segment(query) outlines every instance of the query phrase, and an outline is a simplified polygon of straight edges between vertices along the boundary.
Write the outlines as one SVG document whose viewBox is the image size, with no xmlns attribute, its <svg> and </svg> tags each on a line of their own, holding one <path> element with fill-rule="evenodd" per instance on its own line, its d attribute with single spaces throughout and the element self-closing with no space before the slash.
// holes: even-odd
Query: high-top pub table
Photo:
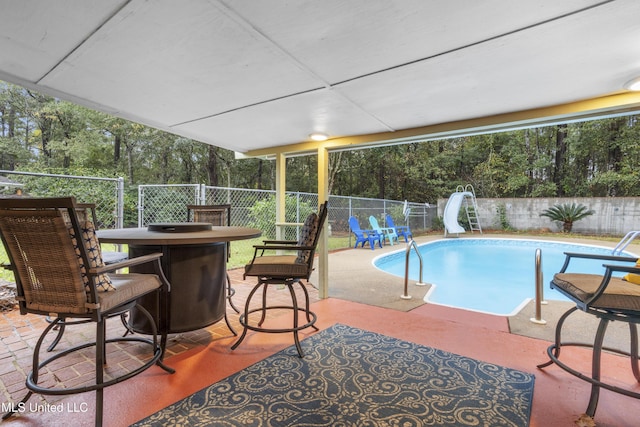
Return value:
<svg viewBox="0 0 640 427">
<path fill-rule="evenodd" d="M 254 238 L 261 236 L 261 231 L 253 228 L 226 226 L 213 226 L 207 223 L 162 223 L 150 225 L 146 228 L 131 228 L 104 230 L 98 230 L 99 240 L 104 243 L 127 244 L 130 256 L 134 257 L 156 252 L 163 252 L 162 267 L 171 285 L 168 333 L 179 333 L 203 328 L 224 319 L 226 308 L 225 300 L 226 284 L 226 242 Z M 133 309 L 131 315 L 130 326 L 137 332 L 147 334 L 152 332 L 146 319 Z M 154 298 L 142 298 L 141 304 L 157 318 L 157 311 Z M 148 266 L 136 266 L 130 271 L 142 273 L 152 273 Z"/>
</svg>

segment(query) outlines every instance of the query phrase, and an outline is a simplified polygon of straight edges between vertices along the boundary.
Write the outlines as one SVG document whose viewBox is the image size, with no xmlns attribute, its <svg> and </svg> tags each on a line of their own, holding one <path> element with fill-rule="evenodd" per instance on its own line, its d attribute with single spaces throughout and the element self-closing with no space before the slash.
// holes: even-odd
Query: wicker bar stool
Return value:
<svg viewBox="0 0 640 427">
<path fill-rule="evenodd" d="M 231 349 L 236 349 L 246 336 L 248 330 L 269 333 L 293 333 L 295 344 L 300 358 L 304 355 L 300 344 L 298 331 L 311 327 L 318 330 L 315 324 L 317 317 L 309 308 L 310 303 L 308 291 L 301 280 L 308 280 L 312 272 L 315 252 L 321 231 L 327 216 L 328 201 L 320 206 L 319 214 L 313 213 L 308 216 L 304 224 L 298 241 L 265 240 L 263 245 L 255 246 L 254 256 L 251 262 L 245 266 L 244 276 L 257 276 L 258 282 L 248 295 L 243 312 L 240 316 L 239 321 L 243 327 L 243 331 L 239 339 L 232 345 Z M 292 326 L 288 328 L 266 328 L 262 326 L 266 318 L 266 313 L 271 310 L 292 310 L 293 317 Z M 287 286 L 292 300 L 292 306 L 268 306 L 267 301 L 267 290 L 269 286 L 274 284 Z M 252 298 L 261 287 L 262 289 L 262 302 L 259 308 L 250 308 Z M 305 303 L 303 307 L 299 306 L 294 288 L 295 283 L 299 285 L 303 291 L 305 298 Z M 297 255 L 263 255 L 267 250 L 297 251 Z M 260 312 L 260 320 L 255 324 L 250 321 L 249 315 L 256 312 Z M 307 323 L 300 324 L 298 317 L 301 311 L 305 316 Z"/>
<path fill-rule="evenodd" d="M 559 273 L 555 274 L 551 282 L 551 288 L 558 290 L 577 304 L 561 316 L 556 326 L 555 341 L 547 350 L 550 361 L 537 366 L 541 369 L 554 363 L 567 372 L 591 384 L 590 399 L 585 414 L 594 418 L 598 403 L 600 390 L 603 389 L 640 399 L 640 392 L 613 385 L 604 381 L 601 377 L 601 352 L 605 350 L 630 357 L 631 369 L 636 381 L 640 383 L 640 371 L 638 355 L 638 336 L 637 325 L 640 321 L 640 265 L 628 264 L 638 262 L 638 258 L 622 256 L 611 256 L 579 253 L 566 253 L 565 262 Z M 600 319 L 593 343 L 562 342 L 562 328 L 567 318 L 579 309 Z M 576 346 L 592 348 L 592 371 L 590 375 L 569 366 L 560 359 L 561 348 L 568 346 Z M 629 352 L 619 349 L 604 347 L 604 339 L 607 326 L 612 321 L 620 321 L 628 324 L 630 333 L 630 348 Z M 571 259 L 603 260 L 604 275 L 567 272 Z M 628 273 L 623 277 L 614 276 L 615 272 Z"/>
<path fill-rule="evenodd" d="M 34 348 L 32 370 L 25 381 L 28 391 L 21 403 L 26 402 L 33 393 L 49 395 L 62 395 L 96 391 L 95 425 L 102 425 L 103 403 L 103 389 L 135 376 L 156 364 L 171 374 L 175 371 L 162 363 L 167 340 L 168 304 L 170 286 L 161 269 L 159 253 L 127 260 L 109 265 L 103 263 L 93 223 L 79 220 L 74 197 L 38 199 L 34 198 L 0 199 L 0 235 L 10 260 L 9 267 L 15 274 L 20 312 L 50 316 L 53 320 L 44 330 Z M 40 371 L 54 361 L 89 347 L 95 347 L 95 377 L 93 382 L 69 388 L 42 387 L 39 383 Z M 140 306 L 152 325 L 152 338 L 132 337 L 106 338 L 106 318 L 124 314 L 137 304 L 137 298 L 148 294 L 155 294 L 161 325 L 156 325 L 154 318 Z M 48 333 L 57 326 L 70 319 L 94 322 L 96 326 L 96 339 L 58 352 L 40 362 L 40 349 Z M 106 345 L 116 343 L 134 342 L 148 345 L 153 356 L 140 366 L 105 380 Z M 116 274 L 111 272 L 145 263 L 153 263 L 155 274 Z M 8 412 L 2 419 L 10 417 L 14 412 Z M 158 340 L 158 330 L 164 331 Z"/>
</svg>

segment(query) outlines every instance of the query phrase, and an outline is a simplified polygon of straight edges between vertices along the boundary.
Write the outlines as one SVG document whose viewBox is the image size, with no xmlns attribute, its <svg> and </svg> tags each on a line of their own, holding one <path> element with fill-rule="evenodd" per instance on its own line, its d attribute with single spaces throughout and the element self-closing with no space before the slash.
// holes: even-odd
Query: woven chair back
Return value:
<svg viewBox="0 0 640 427">
<path fill-rule="evenodd" d="M 15 277 L 21 311 L 45 314 L 54 313 L 58 314 L 65 313 L 82 314 L 87 313 L 87 295 L 77 254 L 70 235 L 67 218 L 74 216 L 73 202 L 67 198 L 60 203 L 60 199 L 38 199 L 29 204 L 29 199 L 8 199 L 0 200 L 0 231 Z M 80 234 L 77 218 L 70 223 L 79 229 L 75 233 Z"/>
<path fill-rule="evenodd" d="M 231 205 L 187 205 L 188 213 L 188 221 L 210 223 L 215 226 L 230 226 L 230 213 Z"/>
<path fill-rule="evenodd" d="M 306 220 L 302 230 L 299 245 L 312 247 L 312 249 L 299 251 L 298 252 L 297 262 L 306 263 L 308 264 L 308 276 L 312 273 L 313 267 L 314 257 L 320 235 L 324 225 L 327 215 L 328 202 L 324 202 L 320 207 L 318 214 L 311 214 Z"/>
</svg>

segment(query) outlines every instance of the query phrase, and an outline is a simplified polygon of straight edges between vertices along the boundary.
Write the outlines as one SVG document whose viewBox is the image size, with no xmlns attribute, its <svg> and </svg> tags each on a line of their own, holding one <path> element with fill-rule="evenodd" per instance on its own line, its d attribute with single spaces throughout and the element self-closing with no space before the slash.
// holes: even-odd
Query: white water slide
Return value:
<svg viewBox="0 0 640 427">
<path fill-rule="evenodd" d="M 443 219 L 445 230 L 445 237 L 447 233 L 465 233 L 465 229 L 458 223 L 458 216 L 463 201 L 465 197 L 470 197 L 473 201 L 474 193 L 467 191 L 458 192 L 452 193 L 446 204 L 444 211 Z"/>
</svg>

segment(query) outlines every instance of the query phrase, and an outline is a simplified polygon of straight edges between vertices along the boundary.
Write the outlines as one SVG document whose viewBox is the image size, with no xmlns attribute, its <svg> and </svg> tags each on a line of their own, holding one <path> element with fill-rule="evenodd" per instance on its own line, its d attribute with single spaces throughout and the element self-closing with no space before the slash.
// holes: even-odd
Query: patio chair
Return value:
<svg viewBox="0 0 640 427">
<path fill-rule="evenodd" d="M 223 205 L 187 205 L 188 221 L 210 223 L 215 226 L 231 226 L 231 204 L 225 204 Z M 240 311 L 233 302 L 232 298 L 235 294 L 235 290 L 231 285 L 230 275 L 226 274 L 227 286 L 227 295 L 226 297 L 229 304 L 236 313 L 240 313 Z M 227 242 L 227 262 L 230 257 L 230 244 Z M 235 331 L 231 327 L 227 321 L 230 330 Z"/>
<path fill-rule="evenodd" d="M 95 229 L 98 229 L 98 222 L 94 203 L 76 203 L 76 213 L 80 222 L 91 221 Z M 47 349 L 47 351 L 53 351 L 61 339 L 67 326 L 78 324 L 86 323 L 86 320 L 74 321 L 68 322 L 62 319 L 54 329 L 59 330 L 57 335 Z M 119 251 L 101 251 L 102 261 L 107 265 L 128 259 L 128 253 Z M 120 319 L 126 330 L 124 335 L 134 332 L 128 323 L 128 312 L 120 314 Z M 52 321 L 51 317 L 47 317 L 48 322 Z"/>
<path fill-rule="evenodd" d="M 398 236 L 393 228 L 389 227 L 384 228 L 379 226 L 377 219 L 373 215 L 369 217 L 370 225 L 372 229 L 376 231 L 383 236 L 383 240 L 386 239 L 390 245 L 394 245 L 394 241 L 398 243 Z"/>
<path fill-rule="evenodd" d="M 244 311 L 240 316 L 239 321 L 243 327 L 243 331 L 240 337 L 232 346 L 232 350 L 238 347 L 245 337 L 248 330 L 269 333 L 293 333 L 295 343 L 299 357 L 303 357 L 303 353 L 298 336 L 300 330 L 310 327 L 319 330 L 315 325 L 318 316 L 310 310 L 309 294 L 302 280 L 308 280 L 313 270 L 314 255 L 322 228 L 326 219 L 328 202 L 320 205 L 319 214 L 313 213 L 306 218 L 298 241 L 265 240 L 263 245 L 255 246 L 254 256 L 250 263 L 245 266 L 244 277 L 251 276 L 257 277 L 258 282 L 250 292 L 245 304 Z M 284 285 L 288 288 L 292 301 L 292 306 L 267 306 L 267 288 L 273 284 Z M 262 327 L 266 317 L 266 313 L 272 310 L 290 310 L 293 316 L 292 327 L 274 328 Z M 299 306 L 293 285 L 299 284 L 304 294 L 305 300 L 304 308 Z M 257 308 L 250 308 L 252 297 L 262 287 L 262 304 Z M 267 250 L 284 251 L 294 251 L 298 254 L 268 255 L 264 254 Z M 257 324 L 250 322 L 249 315 L 256 312 L 260 313 L 260 319 Z M 299 313 L 304 313 L 307 323 L 299 324 Z"/>
<path fill-rule="evenodd" d="M 166 332 L 167 312 L 170 285 L 162 273 L 159 253 L 107 265 L 102 262 L 99 244 L 92 222 L 79 220 L 74 197 L 38 199 L 34 198 L 0 199 L 0 235 L 9 259 L 8 268 L 14 272 L 17 288 L 17 297 L 21 314 L 36 314 L 50 317 L 54 319 L 43 331 L 34 347 L 32 370 L 26 379 L 27 394 L 21 401 L 25 404 L 33 393 L 57 395 L 73 394 L 96 391 L 95 424 L 101 426 L 103 410 L 103 389 L 135 376 L 156 364 L 171 374 L 175 371 L 162 363 L 167 337 L 164 331 L 158 341 L 158 326 Z M 38 383 L 42 372 L 50 363 L 67 356 L 78 357 L 76 352 L 95 346 L 95 381 L 68 388 L 46 387 Z M 143 308 L 138 306 L 153 326 L 152 338 L 133 337 L 107 338 L 105 320 L 110 317 L 119 316 L 136 306 L 138 297 L 155 294 L 160 324 Z M 95 341 L 87 342 L 68 348 L 40 361 L 40 349 L 48 333 L 62 322 L 70 319 L 77 319 L 96 323 Z M 151 357 L 139 366 L 118 375 L 111 371 L 105 379 L 107 344 L 124 342 L 142 343 L 149 346 Z M 145 263 L 152 263 L 156 274 L 111 274 L 111 272 Z M 14 412 L 8 412 L 2 419 L 10 417 Z M 17 410 L 21 404 L 11 406 Z"/>
<path fill-rule="evenodd" d="M 574 302 L 576 306 L 571 308 L 560 317 L 556 326 L 555 341 L 547 350 L 550 361 L 537 366 L 542 369 L 554 363 L 567 372 L 591 384 L 591 392 L 586 414 L 593 418 L 595 414 L 601 388 L 639 399 L 640 393 L 604 382 L 601 378 L 601 354 L 603 349 L 630 357 L 632 371 L 636 380 L 640 383 L 640 368 L 638 364 L 638 338 L 637 325 L 640 321 L 640 265 L 635 257 L 601 255 L 578 253 L 565 253 L 565 262 L 559 273 L 555 274 L 551 282 L 551 288 L 556 289 Z M 593 344 L 587 343 L 563 342 L 561 338 L 562 330 L 565 320 L 577 310 L 596 316 L 599 321 Z M 592 348 L 592 371 L 590 375 L 579 371 L 569 366 L 560 360 L 560 351 L 563 346 L 578 346 Z M 610 321 L 620 321 L 628 324 L 630 331 L 630 351 L 604 347 L 603 342 L 607 327 Z M 602 260 L 605 270 L 603 275 L 565 272 L 573 258 L 581 259 Z M 621 273 L 628 273 L 623 277 L 613 276 Z M 635 261 L 635 265 L 623 265 Z"/>
<path fill-rule="evenodd" d="M 406 242 L 408 243 L 409 239 L 412 238 L 412 234 L 410 229 L 409 226 L 396 226 L 394 223 L 393 219 L 390 214 L 386 214 L 386 222 L 389 227 L 394 229 L 394 230 L 398 236 L 403 236 Z"/>
<path fill-rule="evenodd" d="M 371 250 L 375 250 L 375 243 L 377 242 L 382 249 L 382 244 L 383 236 L 374 230 L 366 229 L 361 229 L 358 221 L 356 217 L 352 216 L 349 219 L 349 223 L 351 231 L 355 234 L 356 240 L 354 248 L 357 248 L 359 243 L 364 248 L 365 243 L 369 243 Z"/>
</svg>

